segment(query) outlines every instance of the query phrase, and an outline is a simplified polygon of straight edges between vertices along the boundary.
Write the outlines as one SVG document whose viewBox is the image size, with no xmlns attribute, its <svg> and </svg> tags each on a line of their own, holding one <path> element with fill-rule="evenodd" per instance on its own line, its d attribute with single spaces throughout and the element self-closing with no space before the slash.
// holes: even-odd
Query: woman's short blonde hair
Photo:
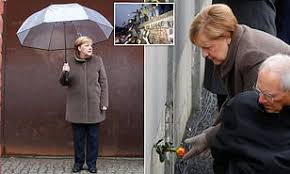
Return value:
<svg viewBox="0 0 290 174">
<path fill-rule="evenodd" d="M 78 37 L 75 41 L 75 42 L 74 46 L 77 54 L 79 55 L 79 52 L 78 47 L 85 43 L 93 43 L 92 39 L 90 37 L 86 36 L 82 36 Z"/>
<path fill-rule="evenodd" d="M 207 7 L 201 10 L 194 19 L 191 25 L 190 32 L 190 39 L 193 44 L 197 44 L 197 35 L 202 31 L 208 38 L 213 40 L 218 38 L 221 37 L 232 37 L 233 32 L 236 30 L 236 27 L 238 23 L 236 18 L 231 9 L 227 5 L 221 4 L 215 4 Z"/>
</svg>

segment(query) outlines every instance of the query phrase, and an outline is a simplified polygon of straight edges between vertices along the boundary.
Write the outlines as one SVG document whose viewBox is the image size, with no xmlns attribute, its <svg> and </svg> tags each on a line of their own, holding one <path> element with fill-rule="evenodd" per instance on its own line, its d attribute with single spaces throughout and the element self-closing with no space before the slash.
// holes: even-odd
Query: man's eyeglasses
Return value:
<svg viewBox="0 0 290 174">
<path fill-rule="evenodd" d="M 274 98 L 272 94 L 265 93 L 263 92 L 258 88 L 256 87 L 258 86 L 254 86 L 253 89 L 259 96 L 262 95 L 263 95 L 264 98 L 269 101 L 272 102 L 274 101 Z"/>
</svg>

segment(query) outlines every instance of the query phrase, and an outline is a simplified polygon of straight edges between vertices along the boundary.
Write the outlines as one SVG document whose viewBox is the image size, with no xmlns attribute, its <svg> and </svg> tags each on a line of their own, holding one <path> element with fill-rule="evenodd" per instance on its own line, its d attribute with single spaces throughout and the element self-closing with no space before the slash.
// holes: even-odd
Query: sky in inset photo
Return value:
<svg viewBox="0 0 290 174">
<path fill-rule="evenodd" d="M 128 20 L 132 18 L 135 14 L 137 10 L 141 8 L 141 4 L 115 4 L 115 25 L 119 27 L 123 26 L 128 23 Z"/>
</svg>

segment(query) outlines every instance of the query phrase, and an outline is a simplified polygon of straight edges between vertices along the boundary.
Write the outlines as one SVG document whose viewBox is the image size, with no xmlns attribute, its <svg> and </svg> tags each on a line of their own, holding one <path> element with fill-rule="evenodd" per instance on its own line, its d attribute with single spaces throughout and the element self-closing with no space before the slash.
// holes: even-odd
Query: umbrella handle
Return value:
<svg viewBox="0 0 290 174">
<path fill-rule="evenodd" d="M 64 78 L 65 84 L 69 84 L 69 72 L 68 71 L 64 71 Z"/>
</svg>

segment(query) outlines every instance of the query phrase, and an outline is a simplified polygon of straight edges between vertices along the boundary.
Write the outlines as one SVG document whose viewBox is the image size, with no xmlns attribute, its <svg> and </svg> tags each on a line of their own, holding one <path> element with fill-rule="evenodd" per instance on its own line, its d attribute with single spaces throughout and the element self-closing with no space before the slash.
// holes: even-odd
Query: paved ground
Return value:
<svg viewBox="0 0 290 174">
<path fill-rule="evenodd" d="M 1 174 L 68 174 L 72 173 L 71 170 L 73 163 L 73 158 L 14 158 L 1 158 Z M 98 174 L 143 174 L 144 172 L 143 162 L 143 158 L 100 158 L 97 162 Z M 85 174 L 90 173 L 84 169 L 80 174 Z"/>
</svg>

